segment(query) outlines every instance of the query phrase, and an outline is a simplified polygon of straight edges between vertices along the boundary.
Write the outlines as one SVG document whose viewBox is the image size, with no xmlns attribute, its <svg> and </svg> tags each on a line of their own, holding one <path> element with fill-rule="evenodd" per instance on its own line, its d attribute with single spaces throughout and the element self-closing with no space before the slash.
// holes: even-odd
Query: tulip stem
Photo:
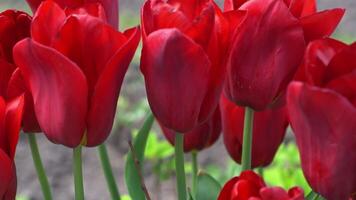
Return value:
<svg viewBox="0 0 356 200">
<path fill-rule="evenodd" d="M 263 178 L 264 174 L 264 170 L 263 167 L 259 167 L 257 170 L 259 175 Z"/>
<path fill-rule="evenodd" d="M 179 133 L 176 133 L 175 136 L 175 160 L 176 174 L 177 188 L 178 196 L 178 200 L 186 200 L 186 182 L 185 177 L 184 158 L 184 153 L 183 149 L 184 141 L 184 135 Z"/>
<path fill-rule="evenodd" d="M 82 163 L 82 154 L 81 156 L 82 151 L 82 147 L 81 145 L 73 149 L 73 169 L 74 175 L 75 193 L 75 200 L 84 200 L 84 191 L 83 182 Z"/>
<path fill-rule="evenodd" d="M 252 108 L 246 107 L 245 110 L 244 126 L 243 133 L 243 138 L 242 157 L 242 171 L 249 170 L 251 169 L 251 154 L 252 150 L 253 126 L 253 120 L 254 112 Z"/>
<path fill-rule="evenodd" d="M 197 151 L 193 151 L 192 154 L 192 190 L 194 198 L 194 199 L 196 198 L 197 188 L 198 169 L 198 165 L 197 156 L 198 155 Z"/>
<path fill-rule="evenodd" d="M 111 195 L 112 200 L 120 200 L 120 195 L 118 189 L 117 184 L 114 177 L 110 161 L 107 150 L 105 144 L 101 144 L 98 148 L 99 155 L 101 162 L 102 167 L 107 183 L 109 191 Z"/>
<path fill-rule="evenodd" d="M 40 184 L 42 190 L 43 196 L 45 200 L 52 200 L 52 195 L 47 176 L 42 162 L 38 147 L 36 139 L 36 135 L 31 133 L 26 134 L 28 135 L 29 143 L 32 155 L 33 161 L 37 174 Z"/>
</svg>

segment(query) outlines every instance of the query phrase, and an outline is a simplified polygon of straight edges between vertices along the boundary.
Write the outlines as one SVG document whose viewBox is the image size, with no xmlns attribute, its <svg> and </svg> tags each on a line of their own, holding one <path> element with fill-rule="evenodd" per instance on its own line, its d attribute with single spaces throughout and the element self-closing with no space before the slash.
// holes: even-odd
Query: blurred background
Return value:
<svg viewBox="0 0 356 200">
<path fill-rule="evenodd" d="M 139 60 L 140 50 L 138 50 L 135 58 L 130 67 L 126 77 L 118 104 L 118 109 L 115 124 L 110 137 L 107 142 L 108 149 L 121 194 L 126 194 L 127 192 L 124 182 L 124 176 L 125 156 L 128 151 L 128 142 L 141 125 L 149 109 L 145 96 L 145 90 L 142 76 L 139 70 Z M 155 200 L 175 200 L 175 187 L 173 153 L 173 148 L 162 138 L 162 134 L 156 125 L 153 130 L 148 143 L 144 168 L 145 181 L 151 196 Z M 59 200 L 73 199 L 72 154 L 71 149 L 50 143 L 42 134 L 38 134 L 38 139 L 40 151 L 53 191 L 54 199 Z M 265 172 L 266 181 L 270 184 L 283 186 L 287 188 L 294 185 L 301 185 L 308 193 L 309 189 L 300 169 L 299 156 L 292 135 L 288 132 L 285 144 L 281 146 L 273 163 Z M 42 200 L 42 195 L 32 161 L 26 135 L 22 132 L 17 151 L 16 159 L 18 180 L 18 200 Z M 239 167 L 231 160 L 226 152 L 221 138 L 215 145 L 199 154 L 199 163 L 201 168 L 223 183 L 229 178 L 239 173 Z M 109 194 L 106 188 L 106 183 L 101 168 L 96 148 L 86 148 L 83 150 L 85 193 L 88 200 L 109 200 Z M 350 44 L 356 37 L 356 0 L 319 0 L 319 10 L 336 7 L 346 8 L 346 15 L 335 34 L 333 36 Z M 120 0 L 120 31 L 139 24 L 139 13 L 143 0 Z M 24 0 L 0 0 L 0 11 L 12 8 L 31 12 Z M 186 155 L 187 167 L 187 173 L 191 173 L 190 155 Z M 218 0 L 219 5 L 222 5 L 222 1 Z"/>
</svg>

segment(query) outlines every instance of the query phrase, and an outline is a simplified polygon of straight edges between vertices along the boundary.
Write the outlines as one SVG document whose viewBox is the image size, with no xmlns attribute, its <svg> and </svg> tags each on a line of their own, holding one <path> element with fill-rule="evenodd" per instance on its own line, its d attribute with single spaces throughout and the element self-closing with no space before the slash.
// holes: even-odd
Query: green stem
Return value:
<svg viewBox="0 0 356 200">
<path fill-rule="evenodd" d="M 184 159 L 184 153 L 183 149 L 184 141 L 184 135 L 179 133 L 176 133 L 175 140 L 175 160 L 176 172 L 177 188 L 178 196 L 178 200 L 186 200 L 186 182 L 185 178 Z"/>
<path fill-rule="evenodd" d="M 49 184 L 44 167 L 42 162 L 37 143 L 35 134 L 30 133 L 26 135 L 28 135 L 29 143 L 31 151 L 34 164 L 37 174 L 40 184 L 42 190 L 43 196 L 45 200 L 52 200 L 51 188 L 50 188 Z"/>
<path fill-rule="evenodd" d="M 81 152 L 82 148 L 81 145 L 73 149 L 73 171 L 74 175 L 75 193 L 75 200 L 84 200 L 84 193 L 83 180 L 82 165 L 82 161 Z"/>
<path fill-rule="evenodd" d="M 252 109 L 248 107 L 246 107 L 245 110 L 244 126 L 243 135 L 243 140 L 242 159 L 242 169 L 243 171 L 252 169 L 251 168 L 251 158 L 252 144 L 253 132 L 252 134 L 253 128 L 253 115 L 254 113 Z"/>
<path fill-rule="evenodd" d="M 197 186 L 198 170 L 198 168 L 197 153 L 198 155 L 197 151 L 193 151 L 192 154 L 192 192 L 194 196 L 194 200 L 196 198 Z"/>
<path fill-rule="evenodd" d="M 98 148 L 99 155 L 101 162 L 102 168 L 108 185 L 112 200 L 120 200 L 120 195 L 118 189 L 117 184 L 114 177 L 110 161 L 105 144 L 101 144 Z"/>
</svg>

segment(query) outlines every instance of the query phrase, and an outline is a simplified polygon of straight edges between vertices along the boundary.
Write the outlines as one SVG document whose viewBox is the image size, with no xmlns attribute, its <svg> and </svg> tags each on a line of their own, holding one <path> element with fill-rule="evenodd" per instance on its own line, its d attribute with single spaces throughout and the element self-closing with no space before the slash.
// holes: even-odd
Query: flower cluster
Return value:
<svg viewBox="0 0 356 200">
<path fill-rule="evenodd" d="M 303 190 L 297 186 L 287 191 L 279 187 L 268 187 L 262 178 L 250 169 L 269 166 L 284 138 L 288 125 L 292 127 L 300 154 L 302 168 L 306 179 L 313 190 L 328 200 L 349 200 L 356 192 L 356 151 L 352 151 L 356 145 L 356 43 L 349 45 L 330 37 L 343 17 L 345 10 L 338 8 L 318 12 L 316 0 L 225 0 L 223 10 L 212 0 L 146 0 L 142 6 L 141 15 L 141 25 L 122 32 L 117 30 L 119 22 L 119 0 L 26 0 L 33 12 L 33 16 L 21 11 L 5 10 L 0 15 L 0 199 L 15 200 L 17 183 L 14 159 L 20 128 L 27 134 L 41 132 L 52 142 L 77 150 L 82 146 L 95 147 L 103 144 L 110 134 L 114 121 L 117 103 L 124 77 L 142 37 L 142 47 L 140 69 L 144 78 L 148 102 L 154 116 L 167 140 L 176 147 L 176 162 L 179 199 L 187 200 L 184 173 L 182 166 L 183 152 L 197 152 L 209 147 L 217 141 L 221 133 L 228 153 L 235 161 L 243 166 L 242 174 L 228 181 L 221 191 L 218 200 L 300 200 L 305 199 Z M 80 200 L 82 195 L 76 184 L 76 198 Z"/>
</svg>

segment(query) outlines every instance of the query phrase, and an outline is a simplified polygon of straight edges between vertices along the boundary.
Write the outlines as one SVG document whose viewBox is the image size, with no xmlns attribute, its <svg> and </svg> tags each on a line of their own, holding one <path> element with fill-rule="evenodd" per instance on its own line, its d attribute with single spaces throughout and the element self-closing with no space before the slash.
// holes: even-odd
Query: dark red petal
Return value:
<svg viewBox="0 0 356 200">
<path fill-rule="evenodd" d="M 117 101 L 125 74 L 134 55 L 137 47 L 140 41 L 140 28 L 133 28 L 124 33 L 128 38 L 127 42 L 116 52 L 106 65 L 95 87 L 93 95 L 90 100 L 91 104 L 89 109 L 87 121 L 88 126 L 87 135 L 87 146 L 95 146 L 101 144 L 108 136 L 111 130 L 116 110 Z"/>
<path fill-rule="evenodd" d="M 64 10 L 61 9 L 57 4 L 52 1 L 44 1 L 40 6 L 33 19 L 31 27 L 31 35 L 33 39 L 34 40 L 44 45 L 51 46 L 53 40 L 57 35 L 66 18 Z"/>
<path fill-rule="evenodd" d="M 253 136 L 252 159 L 252 167 L 265 166 L 270 165 L 279 146 L 283 140 L 288 123 L 287 115 L 284 107 L 266 110 L 259 112 L 255 112 L 254 117 Z M 241 163 L 244 116 L 244 108 L 237 106 L 226 98 L 223 95 L 220 102 L 222 119 L 224 140 L 225 146 L 230 155 L 236 162 Z"/>
<path fill-rule="evenodd" d="M 32 94 L 37 118 L 42 129 L 46 135 L 51 141 L 71 147 L 75 147 L 79 145 L 85 132 L 88 95 L 88 90 L 85 76 L 77 65 L 53 49 L 46 47 L 30 39 L 25 39 L 17 44 L 14 49 L 14 55 L 16 63 L 23 73 L 25 80 L 29 85 Z"/>
<path fill-rule="evenodd" d="M 335 8 L 337 9 L 328 10 L 320 12 L 301 18 L 300 21 L 303 27 L 305 38 L 306 41 L 309 42 L 313 40 L 319 39 L 330 36 L 334 31 L 341 20 L 344 14 L 345 10 L 343 9 Z"/>
<path fill-rule="evenodd" d="M 325 80 L 324 81 L 327 67 L 335 55 L 343 49 L 347 47 L 347 45 L 343 43 L 333 39 L 329 38 L 324 38 L 326 39 L 317 40 L 310 43 L 309 44 L 306 50 L 303 63 L 299 68 L 297 74 L 296 72 L 295 80 L 306 82 L 315 85 L 323 85 Z"/>
<path fill-rule="evenodd" d="M 141 9 L 141 13 L 140 14 L 141 19 L 142 35 L 144 41 L 148 35 L 155 30 L 155 25 L 153 13 L 151 6 L 151 1 L 145 1 Z"/>
<path fill-rule="evenodd" d="M 97 3 L 88 3 L 80 7 L 70 8 L 72 7 L 66 8 L 65 7 L 65 12 L 67 16 L 75 14 L 78 15 L 90 15 L 101 19 L 102 21 L 107 22 L 107 18 L 105 12 L 105 11 L 101 4 Z"/>
<path fill-rule="evenodd" d="M 246 180 L 252 183 L 253 183 L 254 187 L 259 188 L 264 187 L 266 185 L 263 179 L 257 174 L 253 171 L 251 170 L 246 170 L 248 171 L 243 171 L 240 175 L 240 179 L 242 180 Z"/>
<path fill-rule="evenodd" d="M 194 150 L 199 151 L 210 146 L 214 144 L 219 137 L 221 132 L 221 126 L 220 111 L 221 110 L 217 109 L 216 110 L 212 116 L 212 117 L 202 124 L 200 126 L 196 127 L 192 130 L 184 134 L 184 152 L 190 152 Z M 163 126 L 160 124 L 162 131 L 164 135 L 171 144 L 174 145 L 175 143 L 175 136 L 176 132 Z"/>
<path fill-rule="evenodd" d="M 6 153 L 1 149 L 0 150 L 0 164 L 1 168 L 0 173 L 0 197 L 1 199 L 5 199 L 5 196 L 8 191 L 9 188 L 13 177 L 11 176 L 13 175 L 12 168 L 12 162 Z"/>
<path fill-rule="evenodd" d="M 13 72 L 16 68 L 14 65 L 9 63 L 3 59 L 0 58 L 0 96 L 5 97 L 7 97 L 7 90 L 9 82 L 10 79 Z"/>
<path fill-rule="evenodd" d="M 35 13 L 37 9 L 43 0 L 26 0 L 26 1 L 29 5 L 33 13 Z"/>
<path fill-rule="evenodd" d="M 232 197 L 231 199 L 245 200 L 249 200 L 252 197 L 258 197 L 260 188 L 254 186 L 253 182 L 241 179 L 241 176 L 240 179 L 235 186 L 232 192 Z"/>
<path fill-rule="evenodd" d="M 239 177 L 235 177 L 231 179 L 225 184 L 220 192 L 218 199 L 219 200 L 229 200 L 233 198 L 231 198 L 232 196 L 232 192 L 234 188 L 236 183 L 239 181 Z"/>
<path fill-rule="evenodd" d="M 265 187 L 260 190 L 261 199 L 266 200 L 289 200 L 289 197 L 287 192 L 283 189 L 279 187 Z"/>
<path fill-rule="evenodd" d="M 24 99 L 25 101 L 23 117 L 22 122 L 23 132 L 28 133 L 41 132 L 41 129 L 38 123 L 33 104 L 33 99 L 31 94 L 24 80 L 20 70 L 21 69 L 17 68 L 12 75 L 10 80 L 9 82 L 9 86 L 7 92 L 7 97 L 10 99 L 14 98 L 20 95 L 24 94 Z"/>
<path fill-rule="evenodd" d="M 288 192 L 289 197 L 293 200 L 305 200 L 304 197 L 304 192 L 302 188 L 296 187 L 292 187 L 294 188 L 291 188 Z"/>
<path fill-rule="evenodd" d="M 5 127 L 6 134 L 8 139 L 7 138 L 8 144 L 8 151 L 10 159 L 14 159 L 16 148 L 18 142 L 20 129 L 21 129 L 21 125 L 23 112 L 24 104 L 24 96 L 21 96 L 8 102 L 6 106 Z"/>
<path fill-rule="evenodd" d="M 305 48 L 304 39 L 302 28 L 296 18 L 291 14 L 283 1 L 267 0 L 257 0 L 253 1 L 249 1 L 240 8 L 247 11 L 247 16 L 237 30 L 237 34 L 234 40 L 227 69 L 227 79 L 225 83 L 225 93 L 229 99 L 242 106 L 249 106 L 256 110 L 262 110 L 269 106 L 281 93 L 292 79 L 297 69 L 301 62 Z"/>
<path fill-rule="evenodd" d="M 198 119 L 202 103 L 208 90 L 208 81 L 211 65 L 209 59 L 202 48 L 193 41 L 176 29 L 165 29 L 156 31 L 148 36 L 143 46 L 141 61 L 141 69 L 145 79 L 147 94 L 152 111 L 159 121 L 166 127 L 182 133 L 184 133 L 199 125 Z"/>
<path fill-rule="evenodd" d="M 300 82 L 292 82 L 288 88 L 287 101 L 290 121 L 295 134 L 300 154 L 303 171 L 306 178 L 313 190 L 329 200 L 333 200 L 348 199 L 356 190 L 356 175 L 354 170 L 356 167 L 356 154 L 354 150 L 356 143 L 356 137 L 355 133 L 356 127 L 356 109 L 346 98 L 331 90 L 309 86 Z"/>
<path fill-rule="evenodd" d="M 302 11 L 300 17 L 304 17 L 310 15 L 311 15 L 317 12 L 317 1 L 315 0 L 303 0 L 304 2 L 303 10 Z"/>
<path fill-rule="evenodd" d="M 344 48 L 336 54 L 335 55 L 331 60 L 328 66 L 327 67 L 324 78 L 324 83 L 326 84 L 330 81 L 341 76 L 345 75 L 350 73 L 356 69 L 356 58 L 355 60 L 356 52 L 356 43 L 353 43 L 353 44 Z"/>
<path fill-rule="evenodd" d="M 106 16 L 110 25 L 115 29 L 117 29 L 119 24 L 119 1 L 117 0 L 84 0 L 85 2 L 94 3 L 101 3 L 106 13 Z"/>
<path fill-rule="evenodd" d="M 306 16 L 311 15 L 317 12 L 316 4 L 316 0 L 285 0 L 285 1 L 291 12 L 294 16 L 298 18 Z"/>
<path fill-rule="evenodd" d="M 328 88 L 333 90 L 347 98 L 348 100 L 356 106 L 356 68 L 352 73 L 342 76 L 329 82 L 326 86 Z"/>
<path fill-rule="evenodd" d="M 225 0 L 224 3 L 224 11 L 228 11 L 235 10 L 239 9 L 244 3 L 248 1 L 249 0 Z"/>
<path fill-rule="evenodd" d="M 99 77 L 105 68 L 106 65 L 112 57 L 127 41 L 126 36 L 115 30 L 113 28 L 97 18 L 86 15 L 76 15 L 68 18 L 55 39 L 53 47 L 65 56 L 76 63 L 81 68 L 85 75 L 88 83 L 89 93 L 89 97 L 93 94 L 96 83 Z M 103 48 L 103 44 L 105 44 L 105 48 Z"/>
<path fill-rule="evenodd" d="M 168 0 L 167 3 L 168 3 L 182 11 L 190 20 L 192 20 L 198 16 L 201 12 L 203 8 L 209 1 L 210 0 Z"/>
</svg>

